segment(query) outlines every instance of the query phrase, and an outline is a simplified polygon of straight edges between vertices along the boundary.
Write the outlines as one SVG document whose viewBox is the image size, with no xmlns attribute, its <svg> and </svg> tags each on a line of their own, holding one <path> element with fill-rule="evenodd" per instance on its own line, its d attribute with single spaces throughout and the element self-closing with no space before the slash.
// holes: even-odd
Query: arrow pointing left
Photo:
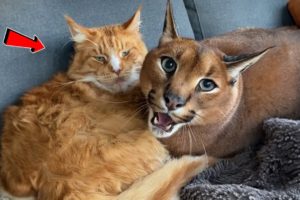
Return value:
<svg viewBox="0 0 300 200">
<path fill-rule="evenodd" d="M 42 42 L 38 38 L 35 34 L 33 39 L 32 39 L 27 36 L 9 28 L 8 27 L 5 34 L 4 43 L 7 46 L 23 48 L 30 48 L 31 52 L 34 53 L 38 52 L 44 49 L 45 49 L 45 47 Z"/>
</svg>

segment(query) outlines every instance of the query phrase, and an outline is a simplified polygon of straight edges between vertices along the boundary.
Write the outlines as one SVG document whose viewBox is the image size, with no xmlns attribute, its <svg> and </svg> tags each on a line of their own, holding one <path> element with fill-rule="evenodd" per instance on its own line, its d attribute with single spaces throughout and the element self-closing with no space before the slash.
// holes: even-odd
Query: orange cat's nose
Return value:
<svg viewBox="0 0 300 200">
<path fill-rule="evenodd" d="M 117 69 L 119 70 L 114 70 L 114 73 L 118 75 L 119 76 L 121 72 L 121 69 Z"/>
</svg>

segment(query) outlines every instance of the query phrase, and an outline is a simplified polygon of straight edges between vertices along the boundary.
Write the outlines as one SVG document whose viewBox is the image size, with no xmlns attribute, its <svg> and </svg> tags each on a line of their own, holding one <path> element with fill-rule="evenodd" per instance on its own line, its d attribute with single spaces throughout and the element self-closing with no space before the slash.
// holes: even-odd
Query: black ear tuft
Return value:
<svg viewBox="0 0 300 200">
<path fill-rule="evenodd" d="M 176 28 L 175 21 L 173 15 L 172 9 L 171 0 L 168 0 L 167 5 L 166 11 L 164 24 L 163 29 L 163 33 L 160 39 L 159 45 L 170 41 L 178 37 L 178 36 Z"/>
<path fill-rule="evenodd" d="M 223 60 L 224 62 L 227 66 L 227 70 L 230 75 L 232 78 L 232 83 L 235 83 L 240 74 L 258 61 L 273 47 L 268 47 L 270 48 L 265 49 L 262 51 L 257 52 L 250 54 L 244 54 L 236 56 L 229 56 L 227 55 L 223 56 Z"/>
<path fill-rule="evenodd" d="M 251 54 L 247 54 L 233 55 L 234 56 L 228 55 L 224 55 L 223 57 L 223 61 L 228 64 L 233 63 L 239 62 L 253 58 L 268 51 L 270 49 L 276 47 L 274 46 L 266 48 L 262 51 L 256 52 Z"/>
</svg>

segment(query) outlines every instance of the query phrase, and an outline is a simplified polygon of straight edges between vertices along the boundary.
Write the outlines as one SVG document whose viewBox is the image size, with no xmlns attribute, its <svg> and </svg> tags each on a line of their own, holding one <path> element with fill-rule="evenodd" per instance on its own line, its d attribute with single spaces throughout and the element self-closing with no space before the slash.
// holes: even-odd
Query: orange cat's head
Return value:
<svg viewBox="0 0 300 200">
<path fill-rule="evenodd" d="M 125 23 L 118 25 L 112 25 L 95 28 L 87 28 L 78 24 L 72 19 L 66 16 L 66 20 L 69 26 L 73 41 L 75 42 L 75 53 L 73 61 L 68 71 L 68 75 L 72 80 L 89 82 L 100 88 L 113 93 L 122 92 L 129 90 L 138 84 L 141 66 L 145 57 L 147 50 L 143 41 L 139 30 L 140 22 L 140 9 L 138 9 L 136 13 Z"/>
<path fill-rule="evenodd" d="M 167 10 L 163 34 L 158 47 L 150 51 L 146 57 L 142 68 L 140 81 L 142 90 L 147 99 L 150 106 L 149 122 L 149 126 L 155 136 L 161 138 L 171 136 L 184 126 L 211 125 L 215 123 L 222 124 L 228 122 L 238 106 L 241 94 L 241 82 L 240 74 L 249 67 L 258 61 L 267 51 L 263 51 L 249 55 L 229 56 L 217 49 L 205 45 L 190 39 L 180 38 L 177 34 L 171 11 L 170 4 Z"/>
</svg>

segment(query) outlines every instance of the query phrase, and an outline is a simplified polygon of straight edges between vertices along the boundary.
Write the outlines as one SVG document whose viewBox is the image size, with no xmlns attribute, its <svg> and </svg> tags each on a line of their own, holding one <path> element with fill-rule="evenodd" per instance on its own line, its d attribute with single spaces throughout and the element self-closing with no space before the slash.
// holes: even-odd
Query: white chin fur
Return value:
<svg viewBox="0 0 300 200">
<path fill-rule="evenodd" d="M 133 69 L 136 67 L 133 67 L 130 75 L 124 83 L 118 84 L 113 83 L 111 84 L 105 84 L 100 82 L 92 75 L 88 75 L 82 79 L 80 80 L 84 82 L 89 82 L 93 83 L 97 87 L 110 92 L 113 93 L 125 92 L 131 89 L 137 85 L 139 80 L 139 73 Z"/>
<path fill-rule="evenodd" d="M 115 84 L 111 86 L 107 86 L 106 89 L 108 89 L 110 92 L 115 93 L 121 92 L 125 92 L 131 89 L 137 85 L 139 80 L 139 74 L 135 72 L 132 72 L 130 76 L 126 81 L 119 85 L 117 84 Z"/>
<path fill-rule="evenodd" d="M 154 114 L 152 109 L 150 108 L 149 112 L 148 125 L 149 129 L 153 135 L 157 138 L 166 138 L 171 136 L 175 134 L 184 124 L 178 124 L 174 125 L 172 130 L 169 132 L 167 132 L 157 127 L 153 126 L 152 122 L 151 124 L 151 119 L 153 118 Z"/>
</svg>

